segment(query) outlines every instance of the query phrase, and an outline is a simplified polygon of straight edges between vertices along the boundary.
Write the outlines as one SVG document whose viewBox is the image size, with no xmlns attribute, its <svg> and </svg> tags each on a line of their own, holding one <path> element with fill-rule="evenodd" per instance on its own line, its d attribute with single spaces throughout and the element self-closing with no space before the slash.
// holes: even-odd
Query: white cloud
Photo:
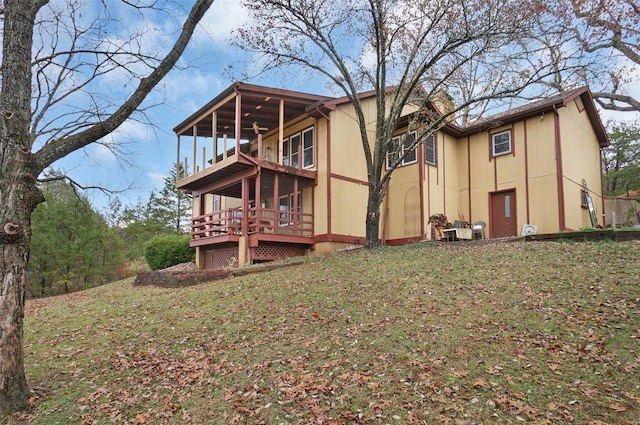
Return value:
<svg viewBox="0 0 640 425">
<path fill-rule="evenodd" d="M 155 137 L 150 130 L 147 124 L 131 120 L 127 120 L 112 133 L 115 140 L 125 143 L 138 142 L 142 141 L 145 142 L 155 138 Z"/>
<path fill-rule="evenodd" d="M 164 185 L 164 179 L 166 175 L 161 173 L 155 172 L 150 172 L 146 174 L 150 181 L 152 186 L 156 187 L 156 188 L 165 186 Z"/>
<path fill-rule="evenodd" d="M 248 13 L 239 0 L 216 0 L 201 21 L 199 26 L 194 35 L 194 39 L 198 42 L 211 41 L 218 43 L 225 42 L 230 36 L 232 31 L 244 25 L 248 19 Z"/>
</svg>

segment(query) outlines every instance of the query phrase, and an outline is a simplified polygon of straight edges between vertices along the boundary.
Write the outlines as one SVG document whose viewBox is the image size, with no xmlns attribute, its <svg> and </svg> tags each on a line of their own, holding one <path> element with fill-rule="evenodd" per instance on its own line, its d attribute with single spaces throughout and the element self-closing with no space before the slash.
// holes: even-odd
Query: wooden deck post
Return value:
<svg viewBox="0 0 640 425">
<path fill-rule="evenodd" d="M 245 236 L 247 235 L 248 225 L 249 200 L 249 184 L 248 177 L 244 177 L 242 180 L 242 205 L 241 228 L 241 235 Z"/>
<path fill-rule="evenodd" d="M 177 135 L 177 147 L 176 168 L 176 184 L 182 178 L 187 177 L 187 170 L 185 169 L 184 171 L 185 175 L 183 176 L 180 175 L 180 165 L 181 161 L 180 156 L 180 144 L 181 138 L 180 140 L 180 135 Z"/>
<path fill-rule="evenodd" d="M 194 167 L 194 173 L 195 175 L 197 162 L 196 163 L 197 151 L 197 125 L 193 125 L 193 152 L 192 163 Z"/>
<path fill-rule="evenodd" d="M 241 124 L 241 95 L 238 91 L 236 94 L 235 121 L 235 146 L 236 144 L 235 150 L 235 154 L 239 154 L 240 150 Z"/>
<path fill-rule="evenodd" d="M 298 205 L 299 201 L 298 196 L 298 176 L 294 176 L 293 189 L 293 204 L 292 206 L 293 210 L 292 217 L 294 218 L 293 223 L 294 235 L 298 237 L 298 227 L 301 223 L 300 222 L 300 214 L 298 214 Z"/>
<path fill-rule="evenodd" d="M 212 159 L 212 165 L 215 165 L 217 161 L 218 152 L 217 133 L 217 114 L 214 110 L 214 112 L 212 112 L 212 150 L 213 154 Z"/>
<path fill-rule="evenodd" d="M 254 219 L 255 217 L 255 224 L 256 228 L 255 231 L 259 233 L 260 231 L 260 224 L 262 213 L 261 208 L 262 210 L 261 201 L 261 173 L 259 169 L 255 179 L 255 191 L 254 195 L 255 203 L 255 210 L 256 208 Z"/>
<path fill-rule="evenodd" d="M 280 203 L 279 202 L 279 175 L 278 173 L 274 173 L 274 184 L 273 188 L 274 204 L 274 208 L 276 211 L 276 215 L 274 225 L 274 229 L 278 229 L 280 225 L 279 218 Z"/>
<path fill-rule="evenodd" d="M 277 153 L 278 157 L 276 159 L 275 163 L 282 163 L 283 155 L 284 128 L 284 100 L 280 98 L 279 109 L 279 139 Z"/>
</svg>

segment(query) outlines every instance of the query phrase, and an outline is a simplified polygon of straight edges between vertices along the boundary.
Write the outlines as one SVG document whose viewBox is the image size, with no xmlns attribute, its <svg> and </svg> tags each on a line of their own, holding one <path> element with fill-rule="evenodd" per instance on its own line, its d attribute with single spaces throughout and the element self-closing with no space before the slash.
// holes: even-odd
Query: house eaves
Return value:
<svg viewBox="0 0 640 425">
<path fill-rule="evenodd" d="M 221 119 L 226 119 L 227 128 L 231 125 L 235 115 L 235 96 L 240 95 L 243 112 L 243 119 L 247 124 L 257 120 L 260 125 L 272 129 L 278 127 L 279 101 L 284 101 L 285 107 L 285 122 L 290 119 L 304 114 L 307 107 L 317 102 L 329 99 L 325 96 L 249 84 L 242 82 L 235 82 L 210 101 L 174 127 L 173 131 L 179 135 L 193 135 L 193 124 L 203 124 L 204 131 L 202 135 L 210 135 L 211 119 L 211 112 L 218 111 Z M 251 112 L 251 116 L 247 117 L 245 112 Z M 202 129 L 197 129 L 200 136 Z"/>
<path fill-rule="evenodd" d="M 584 86 L 563 93 L 549 98 L 537 101 L 511 109 L 507 111 L 478 120 L 462 126 L 451 123 L 447 124 L 442 130 L 453 137 L 460 138 L 484 132 L 502 126 L 525 120 L 548 112 L 553 113 L 558 109 L 564 107 L 577 98 L 581 98 L 583 104 L 586 112 L 597 138 L 600 147 L 604 147 L 609 146 L 609 141 L 605 130 L 588 87 Z"/>
</svg>

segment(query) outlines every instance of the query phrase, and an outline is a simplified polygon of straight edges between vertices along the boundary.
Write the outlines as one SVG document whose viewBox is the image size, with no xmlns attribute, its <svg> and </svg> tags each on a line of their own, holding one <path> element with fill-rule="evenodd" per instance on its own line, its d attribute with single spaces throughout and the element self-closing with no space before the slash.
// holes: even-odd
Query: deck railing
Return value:
<svg viewBox="0 0 640 425">
<path fill-rule="evenodd" d="M 313 237 L 313 214 L 289 210 L 283 210 L 263 208 L 250 208 L 248 216 L 246 234 L 263 233 L 299 237 Z M 230 208 L 193 217 L 191 235 L 193 239 L 207 238 L 228 235 L 242 235 L 243 212 L 241 208 Z"/>
</svg>

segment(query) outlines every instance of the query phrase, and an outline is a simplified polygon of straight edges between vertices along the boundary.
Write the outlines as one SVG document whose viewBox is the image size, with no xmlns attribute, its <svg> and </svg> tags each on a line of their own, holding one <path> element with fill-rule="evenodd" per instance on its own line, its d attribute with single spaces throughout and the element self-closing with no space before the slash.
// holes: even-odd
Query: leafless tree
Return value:
<svg viewBox="0 0 640 425">
<path fill-rule="evenodd" d="M 555 50 L 556 61 L 571 61 L 582 69 L 580 75 L 568 75 L 562 71 L 556 74 L 563 82 L 557 86 L 563 89 L 577 81 L 582 84 L 589 84 L 592 88 L 594 98 L 602 108 L 619 111 L 640 112 L 640 99 L 637 92 L 632 91 L 640 82 L 640 6 L 636 0 L 557 0 L 540 2 L 539 8 L 555 18 L 553 25 L 548 27 L 551 32 L 561 33 L 565 37 L 560 49 Z"/>
<path fill-rule="evenodd" d="M 182 3 L 159 0 L 105 0 L 83 4 L 81 0 L 56 1 L 50 3 L 46 0 L 0 0 L 2 27 L 2 83 L 0 98 L 0 415 L 25 408 L 29 394 L 24 369 L 23 344 L 23 320 L 25 287 L 31 235 L 30 222 L 31 213 L 44 199 L 36 184 L 38 177 L 56 161 L 93 143 L 107 143 L 105 138 L 141 109 L 142 102 L 152 90 L 175 65 L 186 47 L 196 27 L 214 0 L 194 0 L 184 19 L 181 31 L 172 36 L 166 47 L 156 45 L 150 39 L 150 29 L 143 26 L 128 27 L 119 17 L 128 14 L 167 13 L 166 19 L 177 19 L 169 14 L 171 9 L 176 13 Z"/>
<path fill-rule="evenodd" d="M 426 113 L 414 115 L 409 125 L 419 133 L 413 142 L 403 141 L 405 156 L 420 143 L 460 112 L 467 117 L 486 108 L 486 102 L 516 95 L 545 72 L 544 67 L 532 68 L 526 59 L 538 55 L 539 43 L 529 44 L 522 38 L 532 33 L 531 22 L 535 20 L 536 9 L 521 1 L 503 0 L 492 1 L 484 0 L 395 0 L 310 0 L 298 1 L 276 0 L 245 0 L 245 4 L 252 17 L 249 25 L 240 30 L 237 44 L 255 54 L 254 63 L 264 64 L 263 70 L 281 69 L 285 66 L 292 65 L 323 75 L 351 101 L 354 107 L 368 174 L 368 201 L 366 213 L 366 247 L 378 246 L 380 207 L 392 172 L 404 160 L 402 155 L 393 156 L 389 167 L 384 166 L 388 151 L 393 149 L 392 138 L 406 106 L 418 111 L 428 111 L 425 107 L 447 91 L 453 97 L 453 106 L 439 115 Z M 364 90 L 375 90 L 377 117 L 375 123 L 367 123 L 359 93 Z M 468 84 L 467 78 L 473 78 L 472 84 Z"/>
</svg>

